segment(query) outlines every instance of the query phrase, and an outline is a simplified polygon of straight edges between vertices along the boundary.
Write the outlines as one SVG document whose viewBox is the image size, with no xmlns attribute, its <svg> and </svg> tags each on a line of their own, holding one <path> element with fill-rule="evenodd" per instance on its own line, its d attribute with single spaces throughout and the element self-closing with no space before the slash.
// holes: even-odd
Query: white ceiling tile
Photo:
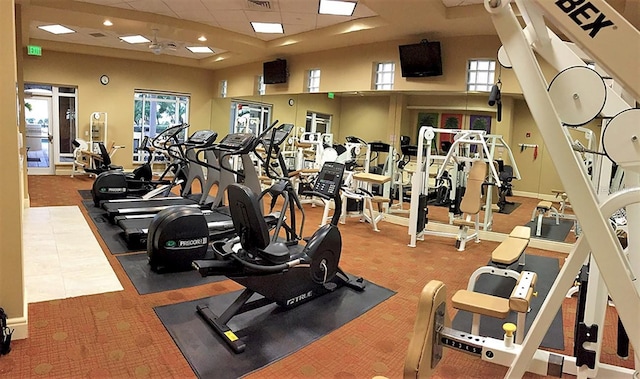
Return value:
<svg viewBox="0 0 640 379">
<path fill-rule="evenodd" d="M 282 22 L 282 20 L 279 12 L 273 12 L 253 11 L 249 11 L 248 9 L 245 13 L 248 20 L 256 22 L 273 22 L 278 23 Z"/>
<path fill-rule="evenodd" d="M 318 15 L 316 23 L 316 27 L 320 28 L 329 26 L 340 23 L 345 22 L 352 20 L 352 18 L 344 16 L 326 15 Z"/>
<path fill-rule="evenodd" d="M 284 24 L 284 28 L 286 35 L 293 35 L 309 31 L 315 29 L 315 23 L 313 24 Z"/>
<path fill-rule="evenodd" d="M 133 0 L 128 3 L 136 10 L 145 12 L 154 13 L 165 15 L 172 15 L 174 14 L 168 6 L 161 0 Z"/>
<path fill-rule="evenodd" d="M 165 5 L 179 15 L 181 13 L 186 11 L 197 12 L 207 12 L 208 10 L 203 3 L 199 0 L 186 0 L 176 1 L 164 0 Z"/>
<path fill-rule="evenodd" d="M 313 14 L 317 14 L 319 5 L 319 0 L 278 0 L 279 5 L 280 9 L 284 12 L 305 13 Z"/>
<path fill-rule="evenodd" d="M 305 13 L 300 13 L 286 12 L 282 11 L 281 14 L 282 24 L 310 25 L 315 28 L 316 22 L 317 14 Z"/>
<path fill-rule="evenodd" d="M 202 4 L 210 10 L 238 10 L 245 9 L 246 0 L 201 0 Z"/>
<path fill-rule="evenodd" d="M 221 10 L 220 11 L 212 12 L 213 17 L 218 23 L 228 25 L 235 22 L 244 23 L 248 23 L 249 21 L 243 10 Z"/>
</svg>

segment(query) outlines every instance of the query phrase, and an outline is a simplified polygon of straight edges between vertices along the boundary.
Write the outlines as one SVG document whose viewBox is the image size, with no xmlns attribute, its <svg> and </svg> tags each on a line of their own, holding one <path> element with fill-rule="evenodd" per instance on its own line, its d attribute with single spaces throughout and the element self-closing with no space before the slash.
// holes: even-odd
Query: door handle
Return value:
<svg viewBox="0 0 640 379">
<path fill-rule="evenodd" d="M 48 137 L 49 143 L 52 143 L 53 139 L 53 135 L 49 134 L 48 133 L 47 139 Z"/>
</svg>

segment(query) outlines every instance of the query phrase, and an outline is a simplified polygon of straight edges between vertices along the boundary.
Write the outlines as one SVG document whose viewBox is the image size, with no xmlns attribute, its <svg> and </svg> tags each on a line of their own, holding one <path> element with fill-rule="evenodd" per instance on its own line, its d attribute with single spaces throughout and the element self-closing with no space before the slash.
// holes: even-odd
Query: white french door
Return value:
<svg viewBox="0 0 640 379">
<path fill-rule="evenodd" d="M 25 109 L 26 129 L 27 169 L 28 175 L 50 175 L 54 174 L 55 166 L 52 160 L 53 154 L 53 135 L 52 98 L 49 96 L 40 96 L 32 95 L 24 100 L 30 105 Z"/>
</svg>

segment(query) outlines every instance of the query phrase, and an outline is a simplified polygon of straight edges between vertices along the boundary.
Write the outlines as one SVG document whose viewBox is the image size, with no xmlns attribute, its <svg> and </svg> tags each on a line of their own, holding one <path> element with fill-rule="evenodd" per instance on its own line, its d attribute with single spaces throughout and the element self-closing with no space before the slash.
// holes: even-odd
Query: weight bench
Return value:
<svg viewBox="0 0 640 379">
<path fill-rule="evenodd" d="M 482 186 L 487 172 L 486 163 L 481 160 L 475 160 L 472 164 L 467 180 L 467 186 L 463 197 L 460 204 L 460 209 L 465 216 L 462 218 L 453 220 L 453 225 L 459 226 L 459 231 L 456 240 L 456 247 L 458 251 L 464 251 L 466 242 L 473 239 L 477 243 L 481 242 L 478 235 L 479 225 L 479 213 L 482 208 Z M 474 228 L 474 233 L 469 234 L 469 228 Z"/>
<path fill-rule="evenodd" d="M 529 271 L 523 271 L 519 276 L 516 284 L 509 298 L 503 298 L 495 296 L 467 290 L 459 290 L 453 295 L 452 304 L 455 309 L 462 310 L 472 313 L 473 316 L 472 321 L 471 334 L 479 336 L 480 316 L 487 316 L 502 319 L 506 319 L 510 312 L 513 311 L 517 313 L 517 329 L 523 332 L 516 334 L 515 342 L 520 345 L 524 338 L 524 334 L 526 315 L 530 308 L 530 301 L 531 297 L 537 295 L 534 291 L 535 284 L 537 280 L 537 274 Z"/>
<path fill-rule="evenodd" d="M 532 213 L 531 221 L 535 221 L 537 216 L 536 229 L 535 236 L 541 236 L 541 232 L 542 220 L 544 216 L 548 213 L 555 217 L 556 225 L 559 225 L 559 215 L 558 210 L 554 207 L 552 202 L 548 201 L 540 201 L 535 208 Z"/>
<path fill-rule="evenodd" d="M 501 242 L 491 254 L 491 261 L 489 265 L 480 267 L 473 272 L 469 279 L 467 290 L 472 292 L 478 279 L 482 274 L 489 274 L 510 277 L 516 280 L 520 277 L 520 272 L 509 268 L 512 265 L 517 262 L 519 271 L 525 264 L 525 251 L 529 242 L 531 232 L 531 228 L 526 226 L 515 226 L 506 239 Z"/>
</svg>

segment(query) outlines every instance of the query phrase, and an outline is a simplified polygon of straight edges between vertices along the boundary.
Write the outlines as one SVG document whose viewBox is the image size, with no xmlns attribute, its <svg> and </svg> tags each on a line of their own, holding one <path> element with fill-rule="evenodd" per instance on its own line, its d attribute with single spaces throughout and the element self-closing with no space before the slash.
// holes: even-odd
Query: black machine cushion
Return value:
<svg viewBox="0 0 640 379">
<path fill-rule="evenodd" d="M 259 204 L 260 198 L 255 194 L 247 186 L 236 184 L 231 184 L 228 188 L 229 208 L 236 233 L 240 236 L 240 241 L 243 249 L 264 259 L 273 264 L 280 264 L 288 262 L 290 258 L 289 248 L 284 243 L 278 242 L 271 242 L 269 234 L 269 229 L 262 214 Z"/>
<path fill-rule="evenodd" d="M 231 184 L 227 187 L 229 203 L 229 209 L 233 222 L 235 231 L 241 238 L 241 244 L 244 249 L 250 251 L 263 250 L 269 245 L 270 241 L 268 229 L 260 208 L 257 197 L 248 187 L 238 184 Z"/>
</svg>

